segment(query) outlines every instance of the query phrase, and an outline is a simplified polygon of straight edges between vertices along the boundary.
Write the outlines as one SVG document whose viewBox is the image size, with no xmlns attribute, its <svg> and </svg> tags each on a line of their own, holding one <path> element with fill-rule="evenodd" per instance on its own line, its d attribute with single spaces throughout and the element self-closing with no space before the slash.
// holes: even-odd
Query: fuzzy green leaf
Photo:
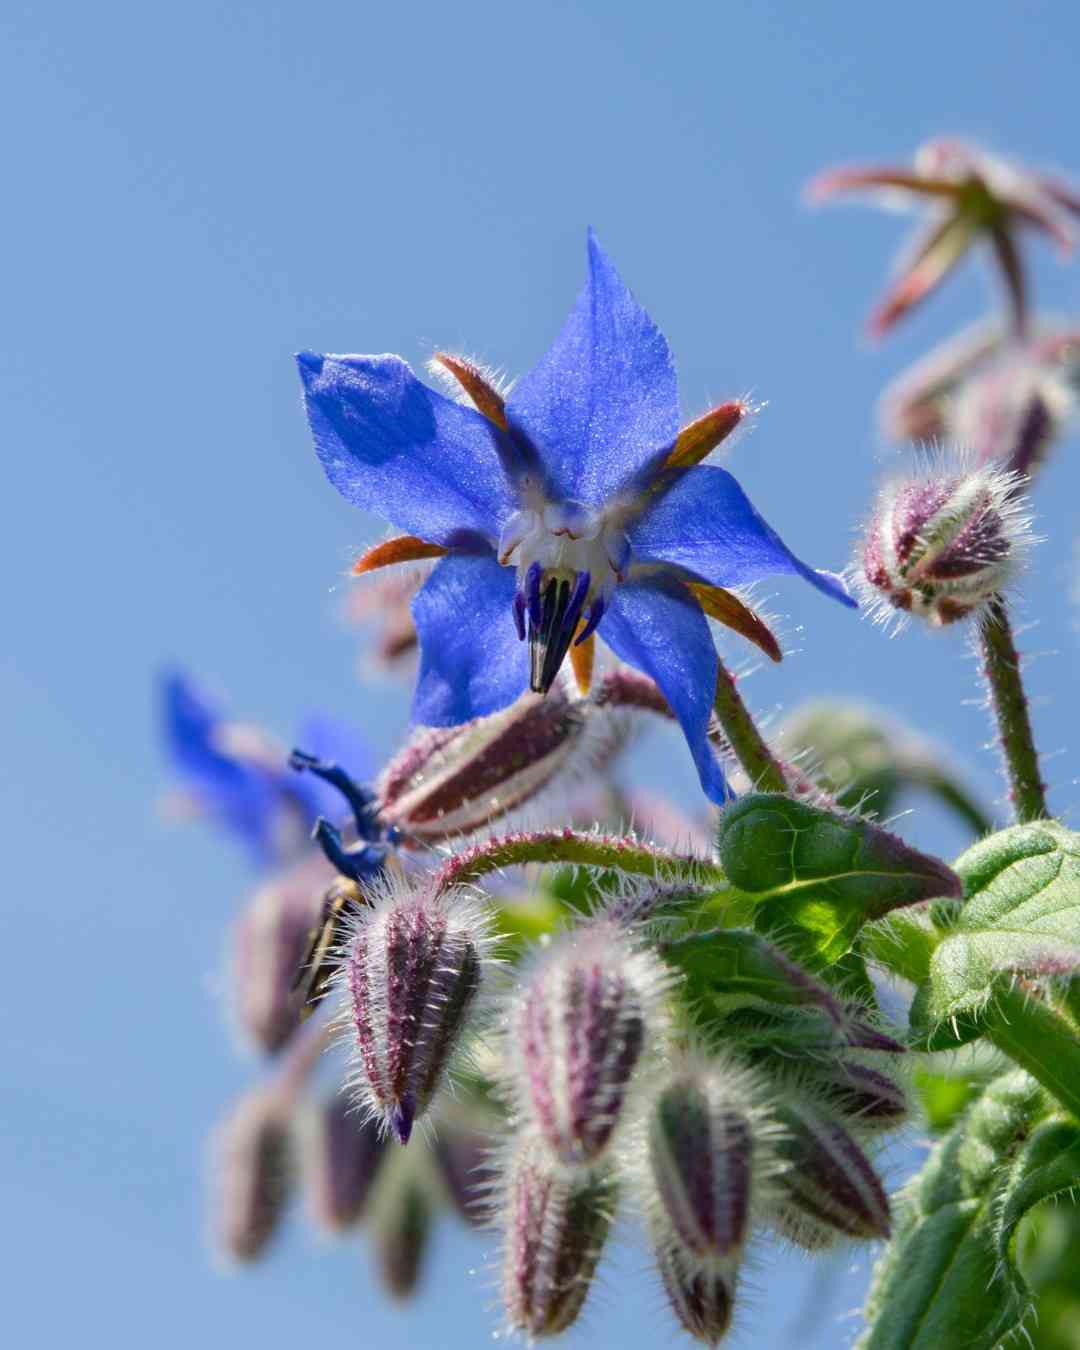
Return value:
<svg viewBox="0 0 1080 1350">
<path fill-rule="evenodd" d="M 866 1310 L 868 1327 L 858 1342 L 858 1350 L 941 1350 L 952 1346 L 968 1350 L 995 1350 L 1021 1327 L 1031 1310 L 1031 1295 L 1012 1256 L 1012 1239 L 1017 1223 L 1033 1206 L 1076 1185 L 1080 1178 L 1080 1126 L 1063 1117 L 1040 1118 L 1045 1100 L 1035 1080 L 1016 1070 L 992 1082 L 966 1114 L 935 1147 L 921 1171 L 897 1197 L 895 1234 L 876 1268 Z"/>
<path fill-rule="evenodd" d="M 925 1015 L 930 1027 L 983 1010 L 1001 977 L 1016 974 L 1063 975 L 1080 969 L 1080 836 L 1049 820 L 1015 827 L 991 836 L 969 849 L 955 864 L 964 885 L 966 899 L 951 928 L 946 931 L 931 957 Z"/>
<path fill-rule="evenodd" d="M 959 895 L 961 883 L 945 863 L 909 848 L 899 838 L 867 822 L 777 795 L 753 794 L 726 808 L 716 838 L 722 867 L 737 897 L 753 902 L 753 924 L 759 931 L 784 935 L 784 946 L 804 960 L 821 966 L 835 961 L 849 951 L 861 925 L 901 907 L 934 897 Z"/>
</svg>

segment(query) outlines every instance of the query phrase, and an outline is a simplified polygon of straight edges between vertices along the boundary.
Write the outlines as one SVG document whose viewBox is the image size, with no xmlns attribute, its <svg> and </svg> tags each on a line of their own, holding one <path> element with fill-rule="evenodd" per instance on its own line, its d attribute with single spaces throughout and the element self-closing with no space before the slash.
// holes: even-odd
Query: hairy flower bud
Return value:
<svg viewBox="0 0 1080 1350">
<path fill-rule="evenodd" d="M 445 1106 L 439 1112 L 432 1147 L 432 1160 L 453 1208 L 468 1224 L 479 1225 L 487 1220 L 490 1207 L 489 1195 L 495 1174 L 491 1158 L 493 1121 L 463 1107 Z"/>
<path fill-rule="evenodd" d="M 342 1093 L 337 1092 L 320 1106 L 306 1133 L 305 1140 L 304 1168 L 309 1208 L 319 1226 L 330 1231 L 341 1231 L 361 1219 L 367 1205 L 371 1190 L 387 1151 L 386 1141 L 373 1120 L 363 1119 Z"/>
<path fill-rule="evenodd" d="M 729 1330 L 733 1313 L 737 1271 L 733 1264 L 730 1268 L 723 1264 L 703 1265 L 693 1260 L 680 1247 L 659 1245 L 655 1252 L 656 1261 L 670 1305 L 683 1328 L 692 1336 L 710 1346 L 718 1344 Z"/>
<path fill-rule="evenodd" d="M 554 940 L 523 978 L 507 1018 L 506 1060 L 515 1082 L 517 1100 L 522 1114 L 532 1121 L 555 1158 L 566 1165 L 591 1163 L 601 1156 L 610 1140 L 624 1106 L 634 1070 L 656 1032 L 661 1012 L 659 1002 L 669 977 L 655 954 L 637 949 L 628 935 L 615 924 L 600 920 L 585 925 Z"/>
<path fill-rule="evenodd" d="M 737 1257 L 747 1237 L 755 1164 L 755 1120 L 740 1078 L 703 1066 L 686 1065 L 661 1087 L 650 1105 L 647 1121 L 647 1149 L 649 1169 L 658 1202 L 654 1218 L 657 1227 L 671 1230 L 672 1239 L 689 1256 L 699 1259 L 714 1257 Z"/>
<path fill-rule="evenodd" d="M 612 1221 L 616 1189 L 610 1174 L 590 1170 L 562 1169 L 552 1163 L 542 1142 L 536 1136 L 526 1135 L 515 1142 L 506 1177 L 502 1220 L 504 1236 L 503 1301 L 509 1327 L 536 1338 L 560 1334 L 575 1321 L 584 1301 Z"/>
<path fill-rule="evenodd" d="M 1059 369 L 1038 359 L 1031 348 L 1006 349 L 987 369 L 964 385 L 953 402 L 950 431 L 956 442 L 975 451 L 979 463 L 992 464 L 1006 471 L 1028 476 L 1039 466 L 1073 410 L 1073 397 Z"/>
<path fill-rule="evenodd" d="M 473 898 L 458 891 L 433 896 L 428 887 L 388 879 L 371 887 L 372 907 L 357 912 L 340 977 L 347 994 L 348 1020 L 355 1035 L 356 1089 L 370 1115 L 380 1119 L 402 1144 L 408 1141 L 414 1121 L 424 1113 L 442 1079 L 481 984 L 482 972 L 491 944 L 489 913 Z"/>
<path fill-rule="evenodd" d="M 237 1017 L 243 1030 L 260 1049 L 273 1054 L 287 1042 L 301 1021 L 302 1001 L 294 987 L 295 978 L 306 953 L 313 926 L 319 921 L 324 891 L 336 874 L 322 856 L 310 856 L 282 876 L 262 886 L 237 922 L 233 935 L 231 981 Z"/>
<path fill-rule="evenodd" d="M 291 1122 L 288 1107 L 272 1092 L 261 1091 L 244 1098 L 220 1128 L 217 1144 L 217 1238 L 223 1252 L 234 1260 L 248 1262 L 260 1256 L 277 1228 L 291 1192 L 293 1177 Z"/>
<path fill-rule="evenodd" d="M 970 615 L 1011 581 L 1030 541 L 1028 520 L 1017 494 L 1019 480 L 1013 475 L 984 467 L 960 472 L 940 472 L 921 478 L 895 481 L 881 492 L 862 544 L 860 583 L 866 597 L 884 616 L 894 609 L 919 615 L 938 627 Z"/>
<path fill-rule="evenodd" d="M 571 701 L 563 684 L 557 684 L 545 698 L 527 694 L 502 712 L 457 727 L 419 730 L 386 768 L 378 785 L 382 817 L 414 841 L 430 843 L 472 833 L 531 801 L 561 775 L 572 769 L 582 749 L 588 756 L 587 724 L 595 729 L 598 718 L 586 715 L 583 704 Z"/>
<path fill-rule="evenodd" d="M 372 1203 L 371 1230 L 375 1259 L 384 1286 L 394 1299 L 404 1302 L 416 1291 L 429 1241 L 434 1216 L 433 1195 L 430 1177 L 413 1150 L 396 1152 L 388 1161 Z"/>
<path fill-rule="evenodd" d="M 908 1109 L 906 1094 L 896 1079 L 877 1069 L 855 1062 L 836 1060 L 812 1066 L 811 1075 L 814 1086 L 824 1101 L 844 1116 L 846 1121 L 865 1130 L 894 1128 L 905 1119 Z"/>
<path fill-rule="evenodd" d="M 889 1205 L 882 1184 L 864 1152 L 841 1123 L 807 1100 L 791 1097 L 773 1111 L 783 1131 L 777 1140 L 777 1154 L 789 1167 L 778 1176 L 781 1210 L 794 1210 L 809 1217 L 813 1224 L 833 1228 L 850 1238 L 888 1238 L 890 1231 Z M 797 1220 L 789 1216 L 788 1228 L 797 1230 Z"/>
</svg>

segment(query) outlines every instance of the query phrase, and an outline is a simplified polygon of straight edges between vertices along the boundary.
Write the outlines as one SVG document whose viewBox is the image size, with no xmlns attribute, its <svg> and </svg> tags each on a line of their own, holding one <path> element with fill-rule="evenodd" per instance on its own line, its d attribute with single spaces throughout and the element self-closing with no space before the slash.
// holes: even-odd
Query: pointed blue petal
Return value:
<svg viewBox="0 0 1080 1350">
<path fill-rule="evenodd" d="M 711 585 L 726 587 L 739 586 L 773 573 L 793 573 L 801 576 L 818 589 L 852 608 L 856 605 L 837 576 L 810 568 L 796 557 L 758 513 L 732 475 L 719 467 L 700 466 L 689 469 L 627 529 L 635 562 L 667 562 L 686 569 Z"/>
<path fill-rule="evenodd" d="M 506 404 L 508 422 L 534 446 L 547 472 L 550 490 L 557 496 L 599 506 L 674 441 L 678 431 L 678 397 L 675 371 L 666 339 L 631 294 L 590 231 L 588 249 L 591 275 L 555 342 L 536 367 L 513 387 Z"/>
<path fill-rule="evenodd" d="M 420 668 L 412 712 L 414 722 L 435 726 L 452 726 L 499 710 L 513 702 L 527 687 L 529 677 L 528 646 L 518 639 L 512 609 L 516 585 L 515 569 L 499 565 L 491 556 L 452 556 L 441 559 L 411 604 L 420 642 Z"/>
<path fill-rule="evenodd" d="M 184 788 L 192 795 L 206 815 L 244 841 L 259 865 L 269 865 L 277 859 L 274 834 L 280 799 L 273 775 L 263 767 L 232 757 L 220 749 L 215 739 L 224 721 L 217 707 L 195 683 L 180 670 L 164 671 L 159 680 L 159 699 L 162 727 L 167 753 Z"/>
<path fill-rule="evenodd" d="M 496 542 L 503 521 L 518 507 L 499 458 L 504 435 L 476 410 L 445 398 L 419 381 L 404 361 L 395 356 L 323 356 L 302 352 L 297 359 L 305 391 L 305 404 L 319 459 L 328 479 L 350 503 L 385 518 L 400 529 L 434 543 L 450 546 L 481 538 Z"/>
<path fill-rule="evenodd" d="M 719 761 L 706 737 L 716 688 L 718 661 L 710 630 L 699 606 L 690 599 L 681 583 L 668 578 L 653 578 L 645 582 L 629 582 L 618 585 L 598 630 L 601 637 L 620 658 L 656 681 L 679 721 L 691 751 L 704 793 L 718 805 L 732 798 Z"/>
</svg>

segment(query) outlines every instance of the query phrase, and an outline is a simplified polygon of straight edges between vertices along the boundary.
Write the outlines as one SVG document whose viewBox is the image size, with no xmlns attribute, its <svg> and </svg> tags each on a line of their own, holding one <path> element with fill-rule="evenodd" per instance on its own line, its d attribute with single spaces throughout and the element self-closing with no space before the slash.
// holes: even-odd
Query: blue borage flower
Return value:
<svg viewBox="0 0 1080 1350">
<path fill-rule="evenodd" d="M 666 339 L 633 297 L 590 232 L 588 281 L 553 347 L 504 399 L 474 366 L 452 357 L 442 361 L 471 395 L 472 406 L 450 400 L 421 383 L 398 356 L 325 356 L 304 352 L 298 358 L 311 430 L 325 474 L 348 502 L 385 517 L 409 535 L 378 547 L 360 568 L 425 557 L 441 558 L 412 604 L 422 652 L 412 715 L 422 725 L 450 726 L 503 709 L 527 689 L 549 690 L 572 643 L 588 645 L 597 632 L 616 655 L 656 681 L 681 723 L 706 793 L 716 802 L 731 795 L 706 737 L 719 665 L 705 614 L 710 588 L 739 586 L 771 573 L 796 573 L 844 604 L 853 604 L 838 579 L 801 563 L 761 518 L 729 472 L 699 463 L 725 432 L 702 419 L 680 434 L 676 375 Z"/>
<path fill-rule="evenodd" d="M 185 673 L 175 669 L 163 672 L 159 679 L 160 720 L 167 754 L 182 789 L 191 798 L 199 812 L 242 840 L 259 866 L 275 865 L 304 843 L 319 816 L 341 814 L 340 791 L 316 775 L 299 775 L 290 769 L 287 753 L 259 728 L 239 724 L 228 719 L 216 702 Z M 299 741 L 321 759 L 340 761 L 361 775 L 370 769 L 370 755 L 357 734 L 331 719 L 313 715 L 301 727 Z"/>
</svg>

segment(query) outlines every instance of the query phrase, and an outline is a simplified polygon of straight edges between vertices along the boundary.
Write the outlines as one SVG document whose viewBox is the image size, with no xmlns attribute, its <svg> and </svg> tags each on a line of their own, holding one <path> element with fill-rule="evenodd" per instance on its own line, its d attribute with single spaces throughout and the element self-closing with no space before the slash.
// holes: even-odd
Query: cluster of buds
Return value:
<svg viewBox="0 0 1080 1350">
<path fill-rule="evenodd" d="M 987 467 L 941 471 L 892 481 L 881 490 L 861 545 L 857 581 L 866 599 L 884 618 L 894 611 L 916 615 L 939 627 L 972 615 L 1009 585 L 1017 574 L 1031 541 L 1030 524 L 1015 475 Z"/>
</svg>

